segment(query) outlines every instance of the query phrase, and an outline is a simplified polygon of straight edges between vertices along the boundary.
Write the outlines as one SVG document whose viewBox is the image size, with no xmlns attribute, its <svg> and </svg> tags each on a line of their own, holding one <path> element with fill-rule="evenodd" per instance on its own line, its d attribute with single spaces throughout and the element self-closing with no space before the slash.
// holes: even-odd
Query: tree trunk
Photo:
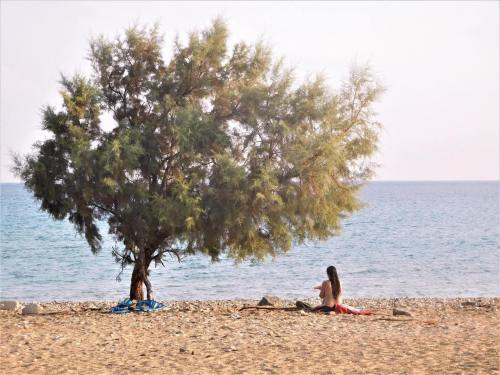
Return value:
<svg viewBox="0 0 500 375">
<path fill-rule="evenodd" d="M 143 273 L 143 281 L 146 288 L 147 294 L 147 299 L 150 300 L 154 300 L 153 288 L 149 279 L 149 267 L 152 260 L 149 256 L 145 256 L 144 262 Z"/>
<path fill-rule="evenodd" d="M 135 263 L 133 272 L 132 272 L 130 292 L 130 299 L 135 300 L 143 300 L 144 298 L 143 286 L 144 286 L 143 278 L 142 276 L 143 274 L 140 263 Z"/>
<path fill-rule="evenodd" d="M 150 300 L 154 300 L 154 295 L 152 286 L 149 279 L 147 271 L 145 273 L 144 282 L 147 292 L 147 299 Z"/>
<path fill-rule="evenodd" d="M 153 289 L 149 279 L 149 274 L 148 270 L 151 262 L 151 258 L 147 255 L 146 256 L 146 251 L 142 250 L 139 256 L 136 260 L 133 271 L 131 281 L 130 295 L 130 299 L 135 300 L 144 300 L 144 292 L 143 287 L 146 286 L 147 292 L 147 300 L 154 300 Z"/>
</svg>

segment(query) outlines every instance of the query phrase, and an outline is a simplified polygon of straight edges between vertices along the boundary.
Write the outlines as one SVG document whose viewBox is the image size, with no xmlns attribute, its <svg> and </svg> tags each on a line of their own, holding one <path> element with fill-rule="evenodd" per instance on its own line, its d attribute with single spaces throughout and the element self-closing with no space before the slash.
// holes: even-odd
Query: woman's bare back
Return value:
<svg viewBox="0 0 500 375">
<path fill-rule="evenodd" d="M 321 286 L 320 295 L 319 295 L 322 300 L 322 305 L 325 306 L 332 307 L 337 304 L 341 304 L 341 295 L 338 296 L 337 299 L 334 299 L 332 289 L 331 283 L 329 280 L 325 280 L 322 284 Z"/>
</svg>

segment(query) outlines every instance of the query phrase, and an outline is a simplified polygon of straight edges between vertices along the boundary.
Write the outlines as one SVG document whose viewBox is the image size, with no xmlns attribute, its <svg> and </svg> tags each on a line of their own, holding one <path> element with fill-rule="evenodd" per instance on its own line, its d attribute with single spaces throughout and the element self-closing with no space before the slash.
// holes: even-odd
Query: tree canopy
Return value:
<svg viewBox="0 0 500 375">
<path fill-rule="evenodd" d="M 133 264 L 131 298 L 143 299 L 143 283 L 152 299 L 152 288 L 148 278 L 151 262 L 161 263 L 168 253 L 177 257 L 202 252 L 216 261 L 222 253 L 239 260 L 249 257 L 260 259 L 287 251 L 294 241 L 326 238 L 340 232 L 341 218 L 361 207 L 356 192 L 374 171 L 369 158 L 376 149 L 379 123 L 375 121 L 372 106 L 383 90 L 367 68 L 355 68 L 337 91 L 330 90 L 322 76 L 297 84 L 291 69 L 286 68 L 282 60 L 274 59 L 270 49 L 261 43 L 249 44 L 242 42 L 228 47 L 228 31 L 224 22 L 217 20 L 206 31 L 189 33 L 187 42 L 176 41 L 169 62 L 162 57 L 162 37 L 156 27 L 132 27 L 112 41 L 102 36 L 91 41 L 89 57 L 93 70 L 93 76 L 61 77 L 62 108 L 44 108 L 42 126 L 51 135 L 47 140 L 35 144 L 33 154 L 16 158 L 15 169 L 40 203 L 41 208 L 57 219 L 69 219 L 86 239 L 93 253 L 100 250 L 102 240 L 97 223 L 106 219 L 111 233 L 121 245 L 112 252 L 122 267 Z M 102 114 L 111 113 L 116 125 L 107 131 L 101 125 Z"/>
</svg>

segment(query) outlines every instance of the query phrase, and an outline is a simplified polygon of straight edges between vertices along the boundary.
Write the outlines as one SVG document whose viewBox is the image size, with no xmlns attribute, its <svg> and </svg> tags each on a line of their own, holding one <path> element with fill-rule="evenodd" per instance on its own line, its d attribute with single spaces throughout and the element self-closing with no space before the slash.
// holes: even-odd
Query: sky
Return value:
<svg viewBox="0 0 500 375">
<path fill-rule="evenodd" d="M 378 151 L 373 160 L 379 164 L 375 180 L 499 180 L 499 2 L 228 2 L 42 2 L 1 1 L 0 11 L 0 182 L 17 182 L 10 170 L 12 152 L 23 154 L 29 152 L 33 143 L 46 137 L 41 130 L 41 109 L 46 105 L 60 105 L 58 81 L 61 73 L 68 75 L 76 73 L 91 74 L 87 57 L 89 40 L 100 33 L 112 38 L 131 25 L 149 25 L 158 22 L 165 38 L 164 57 L 171 55 L 174 36 L 205 28 L 219 15 L 226 20 L 231 34 L 230 44 L 241 40 L 249 42 L 263 41 L 272 47 L 277 57 L 284 57 L 288 65 L 294 67 L 298 81 L 322 72 L 333 90 L 337 89 L 354 64 L 370 64 L 387 91 L 376 106 L 379 121 L 383 124 Z"/>
</svg>

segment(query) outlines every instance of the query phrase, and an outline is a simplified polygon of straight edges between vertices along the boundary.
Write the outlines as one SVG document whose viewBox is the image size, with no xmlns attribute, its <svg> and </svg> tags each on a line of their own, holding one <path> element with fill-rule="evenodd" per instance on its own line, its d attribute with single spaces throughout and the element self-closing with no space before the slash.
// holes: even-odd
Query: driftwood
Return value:
<svg viewBox="0 0 500 375">
<path fill-rule="evenodd" d="M 239 309 L 239 311 L 241 311 L 247 309 L 252 309 L 271 310 L 292 311 L 296 311 L 298 309 L 295 307 L 282 307 L 264 306 L 245 306 Z"/>
<path fill-rule="evenodd" d="M 381 321 L 379 320 L 388 321 L 403 322 L 408 321 L 412 321 L 415 319 L 411 318 L 402 319 L 394 318 L 376 318 L 378 319 L 374 319 L 374 321 Z"/>
</svg>

